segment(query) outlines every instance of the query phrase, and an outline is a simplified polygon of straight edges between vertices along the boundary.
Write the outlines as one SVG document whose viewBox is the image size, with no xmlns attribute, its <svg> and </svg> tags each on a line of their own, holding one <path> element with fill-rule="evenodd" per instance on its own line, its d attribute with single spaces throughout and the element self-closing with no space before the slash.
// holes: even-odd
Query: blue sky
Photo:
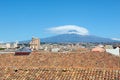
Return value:
<svg viewBox="0 0 120 80">
<path fill-rule="evenodd" d="M 55 33 L 49 33 L 51 32 L 47 30 L 49 29 L 59 27 L 67 25 L 74 25 L 79 27 L 79 26 L 84 28 L 87 29 L 90 35 L 94 35 L 103 37 L 112 38 L 120 38 L 120 0 L 0 0 L 0 41 L 9 41 L 24 40 L 31 39 L 32 36 L 43 38 L 46 37 L 56 35 Z"/>
</svg>

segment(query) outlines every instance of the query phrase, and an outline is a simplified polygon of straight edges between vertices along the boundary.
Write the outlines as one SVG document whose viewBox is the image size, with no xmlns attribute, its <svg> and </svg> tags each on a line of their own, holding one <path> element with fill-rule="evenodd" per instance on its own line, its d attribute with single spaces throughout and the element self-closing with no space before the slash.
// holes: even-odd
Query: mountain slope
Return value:
<svg viewBox="0 0 120 80">
<path fill-rule="evenodd" d="M 54 37 L 45 38 L 41 39 L 41 42 L 53 42 L 51 43 L 58 42 L 56 43 L 63 42 L 113 42 L 115 41 L 108 38 L 104 38 L 90 35 L 84 35 L 84 36 L 76 34 L 60 34 L 62 35 L 52 36 Z"/>
</svg>

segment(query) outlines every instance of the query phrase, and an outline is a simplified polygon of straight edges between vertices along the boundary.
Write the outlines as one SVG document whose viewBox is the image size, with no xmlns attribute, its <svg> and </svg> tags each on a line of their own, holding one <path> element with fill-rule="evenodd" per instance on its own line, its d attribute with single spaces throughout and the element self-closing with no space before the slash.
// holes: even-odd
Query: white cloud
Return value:
<svg viewBox="0 0 120 80">
<path fill-rule="evenodd" d="M 112 38 L 112 40 L 120 41 L 120 38 Z"/>
<path fill-rule="evenodd" d="M 53 33 L 58 34 L 74 34 L 72 33 L 76 34 L 83 35 L 88 35 L 89 33 L 89 32 L 86 28 L 74 25 L 63 25 L 65 26 L 61 26 L 50 28 L 48 30 Z"/>
</svg>

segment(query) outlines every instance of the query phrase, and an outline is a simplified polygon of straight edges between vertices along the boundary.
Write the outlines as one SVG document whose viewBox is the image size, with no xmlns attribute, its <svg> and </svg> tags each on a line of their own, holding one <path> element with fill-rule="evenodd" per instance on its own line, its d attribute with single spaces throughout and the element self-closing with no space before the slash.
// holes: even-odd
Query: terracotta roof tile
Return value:
<svg viewBox="0 0 120 80">
<path fill-rule="evenodd" d="M 74 52 L 76 53 L 61 54 L 38 52 L 34 52 L 28 56 L 14 56 L 14 54 L 0 54 L 0 80 L 38 80 L 76 80 L 120 80 L 120 70 L 118 62 L 119 62 L 119 57 L 110 54 L 104 53 L 95 53 L 91 52 L 85 53 Z"/>
<path fill-rule="evenodd" d="M 34 80 L 41 80 L 43 79 L 48 80 L 52 79 L 50 80 L 79 80 L 77 79 L 81 80 L 79 79 L 84 80 L 120 80 L 120 69 L 99 69 L 93 68 L 95 69 L 91 68 L 39 68 L 23 69 L 25 68 L 21 69 L 18 69 L 16 73 L 15 70 L 7 68 L 0 68 L 0 71 L 1 69 L 3 73 L 2 74 L 0 78 L 0 80 L 3 79 L 7 80 L 11 79 L 24 80 L 24 79 L 27 80 L 33 79 Z"/>
</svg>

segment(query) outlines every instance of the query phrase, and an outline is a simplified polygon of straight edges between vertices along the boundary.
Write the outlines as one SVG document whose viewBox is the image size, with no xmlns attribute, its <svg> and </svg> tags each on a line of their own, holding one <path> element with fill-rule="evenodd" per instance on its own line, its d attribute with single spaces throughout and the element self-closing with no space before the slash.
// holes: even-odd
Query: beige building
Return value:
<svg viewBox="0 0 120 80">
<path fill-rule="evenodd" d="M 10 48 L 10 43 L 1 43 L 0 46 L 0 48 L 8 48 L 6 49 Z"/>
<path fill-rule="evenodd" d="M 0 48 L 7 48 L 5 49 L 16 48 L 17 47 L 17 44 L 15 43 L 1 43 L 0 46 Z M 12 45 L 15 44 L 16 44 L 16 45 Z"/>
<path fill-rule="evenodd" d="M 38 38 L 32 38 L 32 41 L 30 43 L 30 48 L 33 50 L 39 50 L 40 48 L 40 39 Z"/>
</svg>

